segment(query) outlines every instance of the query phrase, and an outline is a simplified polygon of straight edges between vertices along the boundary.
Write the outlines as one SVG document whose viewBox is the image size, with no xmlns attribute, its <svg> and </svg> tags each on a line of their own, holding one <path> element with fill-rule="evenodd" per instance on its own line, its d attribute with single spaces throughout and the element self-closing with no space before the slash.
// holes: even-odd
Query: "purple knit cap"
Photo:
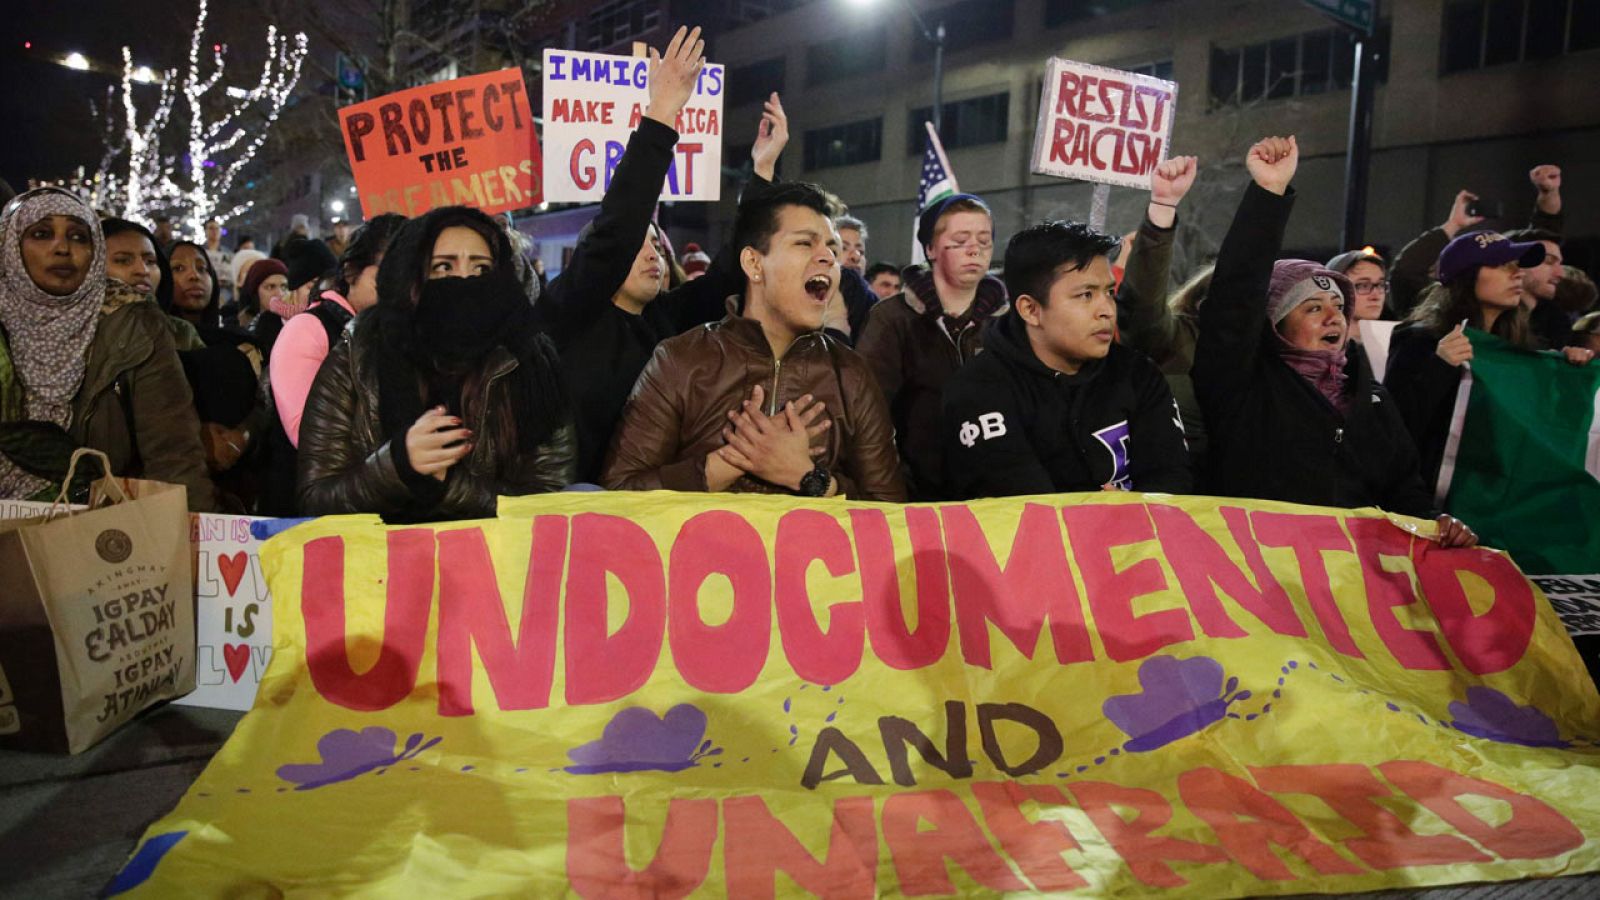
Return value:
<svg viewBox="0 0 1600 900">
<path fill-rule="evenodd" d="M 1347 307 L 1353 302 L 1353 285 L 1345 275 L 1336 272 L 1317 262 L 1301 259 L 1288 259 L 1275 262 L 1268 293 L 1267 314 L 1270 322 L 1276 327 L 1297 306 L 1316 293 L 1327 292 L 1341 294 Z"/>
</svg>

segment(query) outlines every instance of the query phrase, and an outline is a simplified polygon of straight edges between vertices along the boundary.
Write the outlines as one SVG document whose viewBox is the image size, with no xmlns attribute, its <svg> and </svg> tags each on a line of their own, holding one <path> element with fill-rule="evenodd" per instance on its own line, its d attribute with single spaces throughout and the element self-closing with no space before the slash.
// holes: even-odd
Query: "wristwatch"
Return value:
<svg viewBox="0 0 1600 900">
<path fill-rule="evenodd" d="M 831 482 L 831 477 L 826 467 L 819 463 L 812 470 L 801 477 L 799 485 L 799 492 L 801 496 L 814 497 L 825 497 Z"/>
</svg>

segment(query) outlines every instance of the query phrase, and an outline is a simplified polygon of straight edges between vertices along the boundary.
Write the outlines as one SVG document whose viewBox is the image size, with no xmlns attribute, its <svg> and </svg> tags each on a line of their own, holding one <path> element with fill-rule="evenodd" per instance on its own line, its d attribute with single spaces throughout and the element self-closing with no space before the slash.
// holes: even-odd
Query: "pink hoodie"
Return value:
<svg viewBox="0 0 1600 900">
<path fill-rule="evenodd" d="M 330 351 L 326 332 L 322 324 L 314 315 L 300 314 L 288 319 L 273 346 L 270 362 L 270 380 L 277 414 L 291 444 L 298 447 L 298 431 L 310 389 L 318 370 Z M 354 314 L 354 309 L 346 299 L 332 289 L 321 293 L 322 302 L 335 302 Z"/>
</svg>

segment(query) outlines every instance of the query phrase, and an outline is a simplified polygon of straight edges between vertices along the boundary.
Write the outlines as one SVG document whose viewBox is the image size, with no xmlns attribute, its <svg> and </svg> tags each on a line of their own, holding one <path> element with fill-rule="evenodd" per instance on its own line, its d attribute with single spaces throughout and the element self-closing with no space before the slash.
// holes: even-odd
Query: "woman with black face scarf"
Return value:
<svg viewBox="0 0 1600 900">
<path fill-rule="evenodd" d="M 358 315 L 315 376 L 300 427 L 298 495 L 302 514 L 378 513 L 391 523 L 494 516 L 497 497 L 559 490 L 574 480 L 576 448 L 572 414 L 550 341 L 537 332 L 527 293 L 516 277 L 509 240 L 488 216 L 467 207 L 445 207 L 408 222 L 394 237 L 378 271 L 378 305 Z"/>
</svg>

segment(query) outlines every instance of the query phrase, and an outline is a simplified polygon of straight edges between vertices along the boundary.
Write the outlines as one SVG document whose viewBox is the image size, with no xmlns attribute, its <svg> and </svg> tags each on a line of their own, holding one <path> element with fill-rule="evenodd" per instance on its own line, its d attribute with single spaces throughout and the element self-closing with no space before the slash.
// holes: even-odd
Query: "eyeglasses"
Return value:
<svg viewBox="0 0 1600 900">
<path fill-rule="evenodd" d="M 1374 282 L 1357 282 L 1353 283 L 1354 292 L 1358 295 L 1363 296 L 1378 293 L 1387 293 L 1390 286 L 1390 281 L 1386 280 Z"/>
</svg>

